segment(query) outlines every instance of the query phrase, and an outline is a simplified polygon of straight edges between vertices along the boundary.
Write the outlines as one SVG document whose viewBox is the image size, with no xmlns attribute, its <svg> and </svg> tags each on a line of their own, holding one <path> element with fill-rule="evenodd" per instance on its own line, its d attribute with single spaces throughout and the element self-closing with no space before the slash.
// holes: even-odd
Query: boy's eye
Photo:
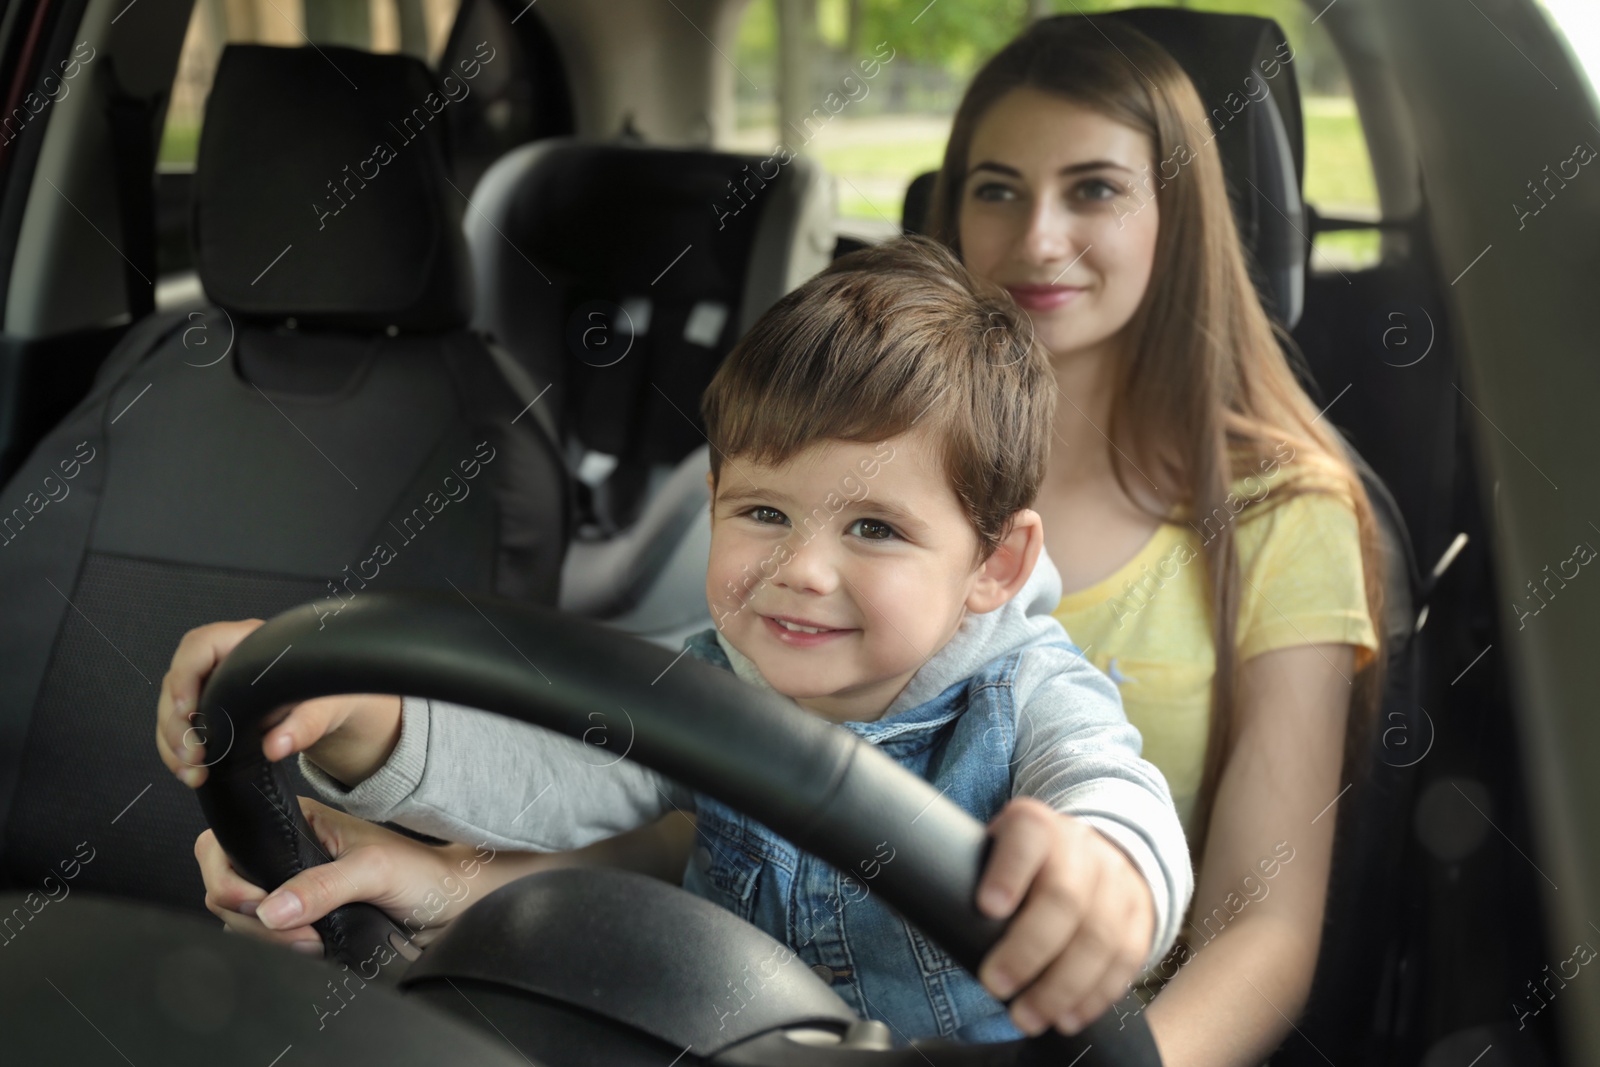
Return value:
<svg viewBox="0 0 1600 1067">
<path fill-rule="evenodd" d="M 879 520 L 867 519 L 860 519 L 853 523 L 847 532 L 853 532 L 867 540 L 887 540 L 896 536 L 894 529 L 886 523 Z"/>
<path fill-rule="evenodd" d="M 746 514 L 758 523 L 767 524 L 783 524 L 787 522 L 787 517 L 780 511 L 769 506 L 759 505 L 750 509 Z"/>
</svg>

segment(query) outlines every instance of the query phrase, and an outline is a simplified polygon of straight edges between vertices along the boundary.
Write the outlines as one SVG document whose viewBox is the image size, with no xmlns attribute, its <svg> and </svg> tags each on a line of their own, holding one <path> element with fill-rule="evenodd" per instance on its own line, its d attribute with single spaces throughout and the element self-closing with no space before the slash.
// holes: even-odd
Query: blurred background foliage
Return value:
<svg viewBox="0 0 1600 1067">
<path fill-rule="evenodd" d="M 768 154 L 779 141 L 813 157 L 835 177 L 841 230 L 875 238 L 897 232 L 905 188 L 916 175 L 939 167 L 952 113 L 975 70 L 1034 19 L 1060 13 L 1091 13 L 1137 6 L 1164 6 L 1265 16 L 1282 26 L 1295 50 L 1294 68 L 1304 99 L 1307 164 L 1304 194 L 1326 216 L 1377 218 L 1376 192 L 1358 117 L 1338 53 L 1317 18 L 1329 0 L 746 0 L 730 55 L 744 77 L 733 78 L 733 123 L 722 132 L 719 147 Z M 296 46 L 307 40 L 386 51 L 403 51 L 433 62 L 442 48 L 461 0 L 195 0 L 159 155 L 166 168 L 189 168 L 195 159 L 201 111 L 222 47 L 231 40 Z M 1377 232 L 1367 230 L 1318 235 L 1314 266 L 1347 268 L 1377 261 Z M 871 79 L 862 79 L 860 64 L 875 55 L 894 57 Z M 822 106 L 831 92 L 854 98 L 834 115 Z"/>
<path fill-rule="evenodd" d="M 824 50 L 853 56 L 886 39 L 912 64 L 928 64 L 962 81 L 1034 19 L 1054 14 L 1087 14 L 1134 7 L 1171 7 L 1271 17 L 1281 25 L 1294 47 L 1304 90 L 1336 93 L 1344 87 L 1342 70 L 1327 36 L 1311 28 L 1316 12 L 1297 0 L 1051 0 L 938 0 L 930 5 L 927 0 L 797 0 L 813 11 L 817 40 Z M 739 32 L 740 58 L 771 70 L 776 61 L 777 27 L 775 5 L 796 0 L 751 0 Z"/>
<path fill-rule="evenodd" d="M 766 153 L 779 141 L 811 155 L 837 178 L 840 213 L 847 229 L 878 237 L 897 226 L 906 185 L 918 174 L 939 167 L 953 110 L 974 71 L 1034 19 L 1060 13 L 1091 13 L 1140 6 L 1176 7 L 1269 17 L 1279 22 L 1294 49 L 1296 74 L 1304 100 L 1307 165 L 1305 196 L 1326 215 L 1377 218 L 1376 191 L 1358 117 L 1338 53 L 1317 20 L 1319 10 L 1297 0 L 930 0 L 750 0 L 739 26 L 734 61 L 750 80 L 736 80 L 736 124 L 728 147 Z M 855 99 L 824 124 L 803 122 L 831 92 L 846 94 L 840 83 L 882 44 L 895 56 Z M 1349 267 L 1375 262 L 1379 245 L 1374 230 L 1318 236 L 1316 263 Z M 800 40 L 787 45 L 803 58 L 801 84 L 791 87 L 792 111 L 783 115 L 784 37 L 799 30 Z"/>
</svg>

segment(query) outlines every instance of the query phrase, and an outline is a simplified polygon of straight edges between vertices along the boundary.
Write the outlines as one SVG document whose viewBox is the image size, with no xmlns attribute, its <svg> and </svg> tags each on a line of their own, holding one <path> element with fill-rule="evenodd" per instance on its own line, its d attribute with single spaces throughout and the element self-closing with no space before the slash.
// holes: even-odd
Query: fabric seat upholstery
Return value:
<svg viewBox="0 0 1600 1067">
<path fill-rule="evenodd" d="M 136 324 L 109 358 L 87 398 L 39 445 L 0 497 L 0 582 L 8 610 L 0 615 L 0 808 L 0 875 L 7 886 L 38 890 L 83 841 L 95 854 L 71 886 L 200 910 L 203 889 L 191 848 L 204 823 L 196 800 L 159 762 L 153 739 L 158 686 L 183 631 L 214 620 L 270 616 L 297 603 L 317 601 L 328 629 L 366 589 L 435 586 L 554 604 L 571 513 L 570 488 L 548 425 L 526 407 L 535 391 L 525 372 L 468 330 L 473 289 L 456 194 L 447 185 L 443 110 L 431 72 L 417 60 L 330 47 L 314 50 L 232 45 L 224 52 L 207 106 L 193 203 L 196 262 L 210 303 L 203 311 L 152 316 Z M 257 743 L 213 722 L 205 725 L 207 746 Z"/>
</svg>

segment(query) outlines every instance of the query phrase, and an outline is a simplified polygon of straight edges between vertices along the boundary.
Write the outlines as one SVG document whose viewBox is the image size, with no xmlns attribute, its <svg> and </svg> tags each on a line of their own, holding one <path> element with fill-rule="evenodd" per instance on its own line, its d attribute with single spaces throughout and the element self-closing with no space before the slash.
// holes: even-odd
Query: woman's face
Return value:
<svg viewBox="0 0 1600 1067">
<path fill-rule="evenodd" d="M 959 209 L 959 240 L 965 265 L 977 275 L 1005 286 L 1032 320 L 1038 338 L 1056 358 L 1106 343 L 1128 323 L 1144 294 L 1152 270 L 1158 222 L 1151 144 L 1148 135 L 1068 99 L 1023 87 L 1004 95 L 979 119 L 972 138 Z"/>
</svg>

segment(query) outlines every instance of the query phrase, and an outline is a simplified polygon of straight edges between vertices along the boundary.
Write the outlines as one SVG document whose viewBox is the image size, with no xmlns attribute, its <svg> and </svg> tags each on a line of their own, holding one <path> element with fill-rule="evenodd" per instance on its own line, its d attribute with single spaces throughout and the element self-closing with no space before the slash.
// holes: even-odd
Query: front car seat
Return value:
<svg viewBox="0 0 1600 1067">
<path fill-rule="evenodd" d="M 327 627 L 339 626 L 338 613 L 369 589 L 434 586 L 554 604 L 571 512 L 569 482 L 527 374 L 468 330 L 473 290 L 457 195 L 447 184 L 443 109 L 431 73 L 416 59 L 347 50 L 228 46 L 206 108 L 193 203 L 195 258 L 210 306 L 139 321 L 108 359 L 87 398 L 40 444 L 0 496 L 0 659 L 0 880 L 9 887 L 48 892 L 72 873 L 69 885 L 199 910 L 204 892 L 191 847 L 205 824 L 195 798 L 159 762 L 152 738 L 158 687 L 180 635 L 203 622 L 273 614 L 315 600 Z M 208 724 L 207 747 L 227 745 L 226 724 Z"/>
<path fill-rule="evenodd" d="M 489 169 L 473 194 L 474 209 L 465 220 L 479 285 L 477 323 L 512 351 L 550 391 L 544 401 L 556 415 L 580 497 L 580 519 L 562 579 L 561 607 L 677 648 L 683 636 L 710 625 L 703 586 L 709 539 L 706 444 L 699 409 L 701 394 L 732 345 L 770 304 L 829 263 L 833 247 L 832 189 L 821 169 L 806 159 L 663 148 L 568 138 L 545 140 L 510 152 Z"/>
</svg>

